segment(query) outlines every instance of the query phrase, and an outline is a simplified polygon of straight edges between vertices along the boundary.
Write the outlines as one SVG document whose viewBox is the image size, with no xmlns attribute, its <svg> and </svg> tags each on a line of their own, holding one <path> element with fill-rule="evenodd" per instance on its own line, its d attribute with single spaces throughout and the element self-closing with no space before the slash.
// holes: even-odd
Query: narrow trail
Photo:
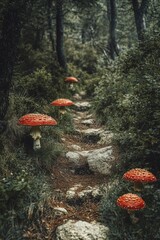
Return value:
<svg viewBox="0 0 160 240">
<path fill-rule="evenodd" d="M 85 165 L 79 168 L 74 173 L 72 163 L 68 161 L 68 160 L 65 155 L 64 157 L 60 157 L 57 162 L 54 166 L 53 173 L 54 183 L 54 187 L 60 189 L 64 193 L 71 187 L 73 187 L 73 185 L 80 184 L 82 185 L 81 190 L 90 185 L 90 186 L 94 186 L 97 184 L 105 183 L 104 182 L 108 180 L 105 176 L 96 174 L 96 175 L 89 171 Z M 73 151 L 83 151 L 87 150 L 87 151 L 100 148 L 105 146 L 105 144 L 101 144 L 93 143 L 90 139 L 90 142 L 86 140 L 85 142 L 83 139 L 83 135 L 82 137 L 81 131 L 91 129 L 99 129 L 100 127 L 95 121 L 89 111 L 90 110 L 85 110 L 87 111 L 73 111 L 73 115 L 75 131 L 76 131 L 75 134 L 68 134 L 64 135 L 62 139 L 64 147 L 66 152 Z M 92 124 L 88 124 L 82 123 L 89 119 L 90 121 L 91 119 Z M 83 162 L 83 158 L 82 157 L 81 162 Z"/>
<path fill-rule="evenodd" d="M 55 197 L 52 202 L 52 207 L 57 208 L 65 209 L 67 212 L 64 214 L 59 214 L 55 220 L 55 227 L 63 224 L 68 220 L 80 220 L 89 222 L 96 221 L 100 221 L 99 214 L 99 204 L 105 188 L 108 184 L 109 176 L 98 172 L 94 172 L 88 165 L 85 158 L 92 154 L 96 159 L 96 153 L 98 158 L 99 150 L 103 152 L 107 148 L 111 148 L 111 134 L 108 130 L 106 138 L 107 142 L 100 141 L 100 132 L 103 137 L 104 133 L 104 129 L 99 126 L 96 122 L 94 117 L 90 111 L 90 104 L 87 100 L 82 100 L 76 103 L 76 108 L 72 112 L 75 130 L 75 134 L 63 134 L 62 140 L 65 150 L 65 155 L 58 158 L 53 168 L 52 179 L 53 190 Z M 116 158 L 116 154 L 114 151 L 114 163 Z"/>
</svg>

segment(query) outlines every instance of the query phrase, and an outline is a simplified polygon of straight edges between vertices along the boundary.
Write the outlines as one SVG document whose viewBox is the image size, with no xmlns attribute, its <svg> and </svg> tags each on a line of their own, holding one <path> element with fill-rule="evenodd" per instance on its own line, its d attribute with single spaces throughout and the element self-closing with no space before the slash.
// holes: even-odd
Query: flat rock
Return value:
<svg viewBox="0 0 160 240">
<path fill-rule="evenodd" d="M 92 114 L 87 114 L 86 116 L 85 114 L 85 119 L 89 119 L 94 117 L 93 116 Z"/>
<path fill-rule="evenodd" d="M 82 96 L 77 93 L 73 95 L 73 98 L 76 100 L 81 100 L 82 98 Z"/>
<path fill-rule="evenodd" d="M 72 107 L 77 111 L 83 111 L 81 112 L 86 111 L 87 111 L 91 108 L 91 104 L 90 103 L 86 101 L 87 102 L 76 102 L 74 106 Z"/>
<path fill-rule="evenodd" d="M 104 144 L 107 145 L 111 144 L 113 139 L 113 133 L 111 131 L 105 130 L 102 128 L 91 128 L 87 129 L 81 129 L 83 130 L 76 129 L 75 132 L 80 135 L 81 135 L 82 139 L 83 142 L 90 143 L 96 143 L 100 145 Z M 90 121 L 86 120 L 81 122 L 82 123 L 87 123 L 91 125 L 92 123 L 93 125 L 93 122 L 89 120 Z"/>
<path fill-rule="evenodd" d="M 66 199 L 69 201 L 73 201 L 71 200 L 75 199 L 75 197 L 77 190 L 81 188 L 83 186 L 81 184 L 77 184 L 75 185 L 66 192 Z"/>
<path fill-rule="evenodd" d="M 87 165 L 88 165 L 89 169 L 94 173 L 102 174 L 107 176 L 110 175 L 112 167 L 114 166 L 115 162 L 115 158 L 113 152 L 112 146 L 109 146 L 101 148 L 87 151 L 73 151 L 75 152 L 69 151 L 71 152 L 66 153 L 66 157 L 70 163 L 72 163 L 74 168 L 84 167 L 82 166 Z M 82 160 L 83 158 L 83 162 Z"/>
<path fill-rule="evenodd" d="M 103 144 L 108 145 L 112 143 L 113 137 L 114 136 L 112 132 L 110 131 L 105 130 L 101 132 L 99 136 L 100 136 L 100 140 L 96 143 L 100 144 Z"/>
<path fill-rule="evenodd" d="M 81 123 L 87 126 L 89 126 L 93 124 L 94 124 L 94 119 L 89 119 L 81 121 Z"/>
<path fill-rule="evenodd" d="M 100 201 L 104 193 L 104 186 L 100 185 L 97 185 L 93 187 L 89 186 L 88 185 L 85 189 L 81 190 L 82 189 L 82 185 L 78 186 L 76 186 L 69 189 L 66 193 L 66 198 L 67 202 L 72 203 L 80 202 L 78 203 L 83 202 L 88 199 L 89 200 L 96 201 Z"/>
<path fill-rule="evenodd" d="M 96 142 L 100 141 L 101 137 L 100 139 L 100 135 L 103 131 L 103 129 L 99 128 L 91 128 L 87 129 L 79 130 L 80 129 L 75 130 L 77 134 L 81 135 L 82 137 L 82 141 L 88 143 L 98 143 Z"/>
<path fill-rule="evenodd" d="M 89 129 L 77 130 L 77 131 L 82 134 L 85 135 L 89 136 L 90 135 L 98 135 L 103 132 L 103 129 L 99 128 L 87 128 Z"/>
<path fill-rule="evenodd" d="M 54 210 L 54 217 L 58 217 L 59 216 L 68 214 L 67 210 L 65 208 L 59 207 L 55 207 L 53 208 Z"/>
<path fill-rule="evenodd" d="M 79 221 L 69 220 L 64 224 L 60 226 L 57 227 L 56 234 L 56 240 L 106 240 L 110 239 L 108 237 L 109 228 L 99 223 L 94 221 L 94 222 L 89 223 L 85 221 Z"/>
<path fill-rule="evenodd" d="M 77 145 L 74 145 L 74 144 L 70 146 L 71 148 L 71 149 L 79 151 L 81 150 L 81 147 Z"/>
<path fill-rule="evenodd" d="M 81 162 L 80 159 L 81 155 L 78 153 L 80 152 L 76 152 L 70 151 L 66 153 L 66 157 L 71 164 L 73 164 L 73 166 L 77 167 L 81 166 Z"/>
<path fill-rule="evenodd" d="M 111 146 L 107 146 L 109 147 L 102 148 L 100 151 L 95 150 L 88 156 L 87 160 L 89 167 L 89 169 L 95 173 L 103 174 L 104 175 L 109 176 L 111 174 L 111 170 L 113 167 L 115 163 L 115 158 L 113 154 L 113 150 Z"/>
</svg>

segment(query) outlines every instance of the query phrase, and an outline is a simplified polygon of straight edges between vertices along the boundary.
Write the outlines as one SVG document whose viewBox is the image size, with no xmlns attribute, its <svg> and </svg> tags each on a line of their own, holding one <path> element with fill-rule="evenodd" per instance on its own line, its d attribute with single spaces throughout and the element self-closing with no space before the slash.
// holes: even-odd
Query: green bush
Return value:
<svg viewBox="0 0 160 240">
<path fill-rule="evenodd" d="M 120 196 L 129 192 L 133 192 L 132 188 L 130 184 L 123 182 L 120 178 L 120 183 L 113 188 L 112 187 L 101 203 L 100 212 L 101 212 L 102 222 L 108 226 L 110 230 L 109 233 L 109 240 L 118 240 L 122 239 L 127 240 L 137 240 L 141 239 L 146 240 L 151 239 L 156 240 L 160 239 L 159 217 L 160 205 L 160 192 L 155 185 L 150 185 L 146 186 L 142 193 L 137 193 L 142 197 L 146 204 L 146 206 L 143 210 L 135 211 L 135 217 L 139 219 L 137 223 L 133 224 L 127 211 L 117 206 L 116 201 Z"/>
<path fill-rule="evenodd" d="M 86 90 L 87 94 L 87 96 L 91 96 L 94 91 L 95 86 L 97 86 L 97 84 L 101 79 L 101 77 L 104 73 L 104 69 L 101 68 L 104 67 L 104 61 L 101 54 L 90 43 L 86 43 L 82 45 L 76 44 L 77 43 L 71 44 L 70 40 L 69 40 L 67 41 L 66 42 L 67 57 L 69 60 L 68 69 L 68 73 L 75 76 L 80 80 L 78 84 L 76 85 L 77 87 L 77 91 L 84 90 Z M 73 53 L 74 50 L 74 55 Z"/>
<path fill-rule="evenodd" d="M 130 159 L 135 161 L 141 159 L 141 160 L 146 159 L 155 160 L 159 158 L 160 150 L 160 116 L 159 112 L 160 106 L 160 79 L 159 75 L 160 47 L 160 37 L 158 36 L 153 38 L 149 39 L 123 54 L 117 61 L 114 66 L 108 67 L 108 72 L 98 86 L 95 95 L 95 106 L 94 108 L 97 115 L 101 120 L 101 122 L 105 124 L 115 132 L 115 136 L 119 143 L 124 154 L 128 160 Z"/>
<path fill-rule="evenodd" d="M 15 152 L 6 152 L 6 149 L 0 157 L 1 162 L 0 169 L 1 174 L 0 183 L 0 210 L 1 214 L 0 219 L 0 238 L 5 239 L 23 239 L 24 228 L 29 224 L 28 219 L 28 210 L 31 204 L 34 203 L 35 209 L 38 208 L 39 203 L 45 198 L 52 194 L 49 182 L 50 178 L 45 174 L 53 168 L 53 162 L 61 152 L 59 147 L 52 141 L 49 145 L 45 144 L 43 152 L 41 149 L 41 157 L 39 153 L 28 153 L 26 154 L 22 147 L 18 149 L 15 149 Z"/>
<path fill-rule="evenodd" d="M 53 92 L 54 88 L 51 86 L 53 85 L 52 78 L 51 74 L 44 68 L 37 68 L 34 72 L 28 75 L 24 75 L 23 77 L 19 77 L 19 79 L 17 79 L 15 90 L 15 92 L 19 93 L 23 93 L 23 95 L 35 100 L 35 102 L 37 105 L 39 104 L 45 103 L 53 98 L 55 93 Z"/>
</svg>

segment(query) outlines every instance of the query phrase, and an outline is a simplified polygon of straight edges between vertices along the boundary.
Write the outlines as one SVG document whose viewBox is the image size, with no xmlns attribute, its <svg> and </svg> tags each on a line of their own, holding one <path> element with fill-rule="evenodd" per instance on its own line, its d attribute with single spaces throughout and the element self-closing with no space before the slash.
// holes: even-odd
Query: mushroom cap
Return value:
<svg viewBox="0 0 160 240">
<path fill-rule="evenodd" d="M 30 113 L 28 114 L 27 114 L 23 116 L 18 120 L 18 124 L 29 126 L 35 126 L 50 125 L 56 125 L 57 123 L 55 119 L 54 119 L 50 116 L 44 114 L 34 113 Z"/>
<path fill-rule="evenodd" d="M 70 77 L 65 78 L 65 82 L 75 83 L 78 82 L 78 79 L 74 77 L 70 76 Z"/>
<path fill-rule="evenodd" d="M 137 195 L 136 194 L 128 193 L 126 194 L 125 194 L 121 196 L 117 199 L 117 205 L 122 208 L 129 210 L 139 210 L 144 208 L 145 207 L 145 203 L 143 199 Z"/>
<path fill-rule="evenodd" d="M 123 175 L 123 179 L 130 181 L 137 182 L 153 182 L 157 181 L 157 178 L 150 172 L 144 169 L 138 168 L 134 168 L 136 169 L 132 169 L 128 171 Z"/>
<path fill-rule="evenodd" d="M 65 106 L 63 107 L 67 106 L 70 106 L 74 104 L 71 100 L 63 98 L 59 98 L 61 99 L 53 100 L 55 101 L 51 102 L 51 105 L 56 106 Z"/>
</svg>

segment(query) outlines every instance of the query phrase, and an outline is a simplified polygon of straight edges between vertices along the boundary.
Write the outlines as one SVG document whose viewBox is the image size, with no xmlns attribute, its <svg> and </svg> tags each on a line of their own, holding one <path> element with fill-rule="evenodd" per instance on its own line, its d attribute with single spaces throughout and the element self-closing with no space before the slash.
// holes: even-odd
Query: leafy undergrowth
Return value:
<svg viewBox="0 0 160 240">
<path fill-rule="evenodd" d="M 101 215 L 104 223 L 108 226 L 110 230 L 109 235 L 109 240 L 117 240 L 121 239 L 128 240 L 137 240 L 141 239 L 146 240 L 151 239 L 156 240 L 160 239 L 160 230 L 159 225 L 160 215 L 159 217 L 160 209 L 160 191 L 158 187 L 158 183 L 153 184 L 149 184 L 145 186 L 142 192 L 134 192 L 138 195 L 143 198 L 147 206 L 143 210 L 135 211 L 135 216 L 138 220 L 136 224 L 132 223 L 131 219 L 127 211 L 117 206 L 116 202 L 119 197 L 124 194 L 130 192 L 134 193 L 133 191 L 132 184 L 126 183 L 119 178 L 119 184 L 114 189 L 112 188 L 107 196 L 105 196 L 101 204 Z"/>
</svg>

